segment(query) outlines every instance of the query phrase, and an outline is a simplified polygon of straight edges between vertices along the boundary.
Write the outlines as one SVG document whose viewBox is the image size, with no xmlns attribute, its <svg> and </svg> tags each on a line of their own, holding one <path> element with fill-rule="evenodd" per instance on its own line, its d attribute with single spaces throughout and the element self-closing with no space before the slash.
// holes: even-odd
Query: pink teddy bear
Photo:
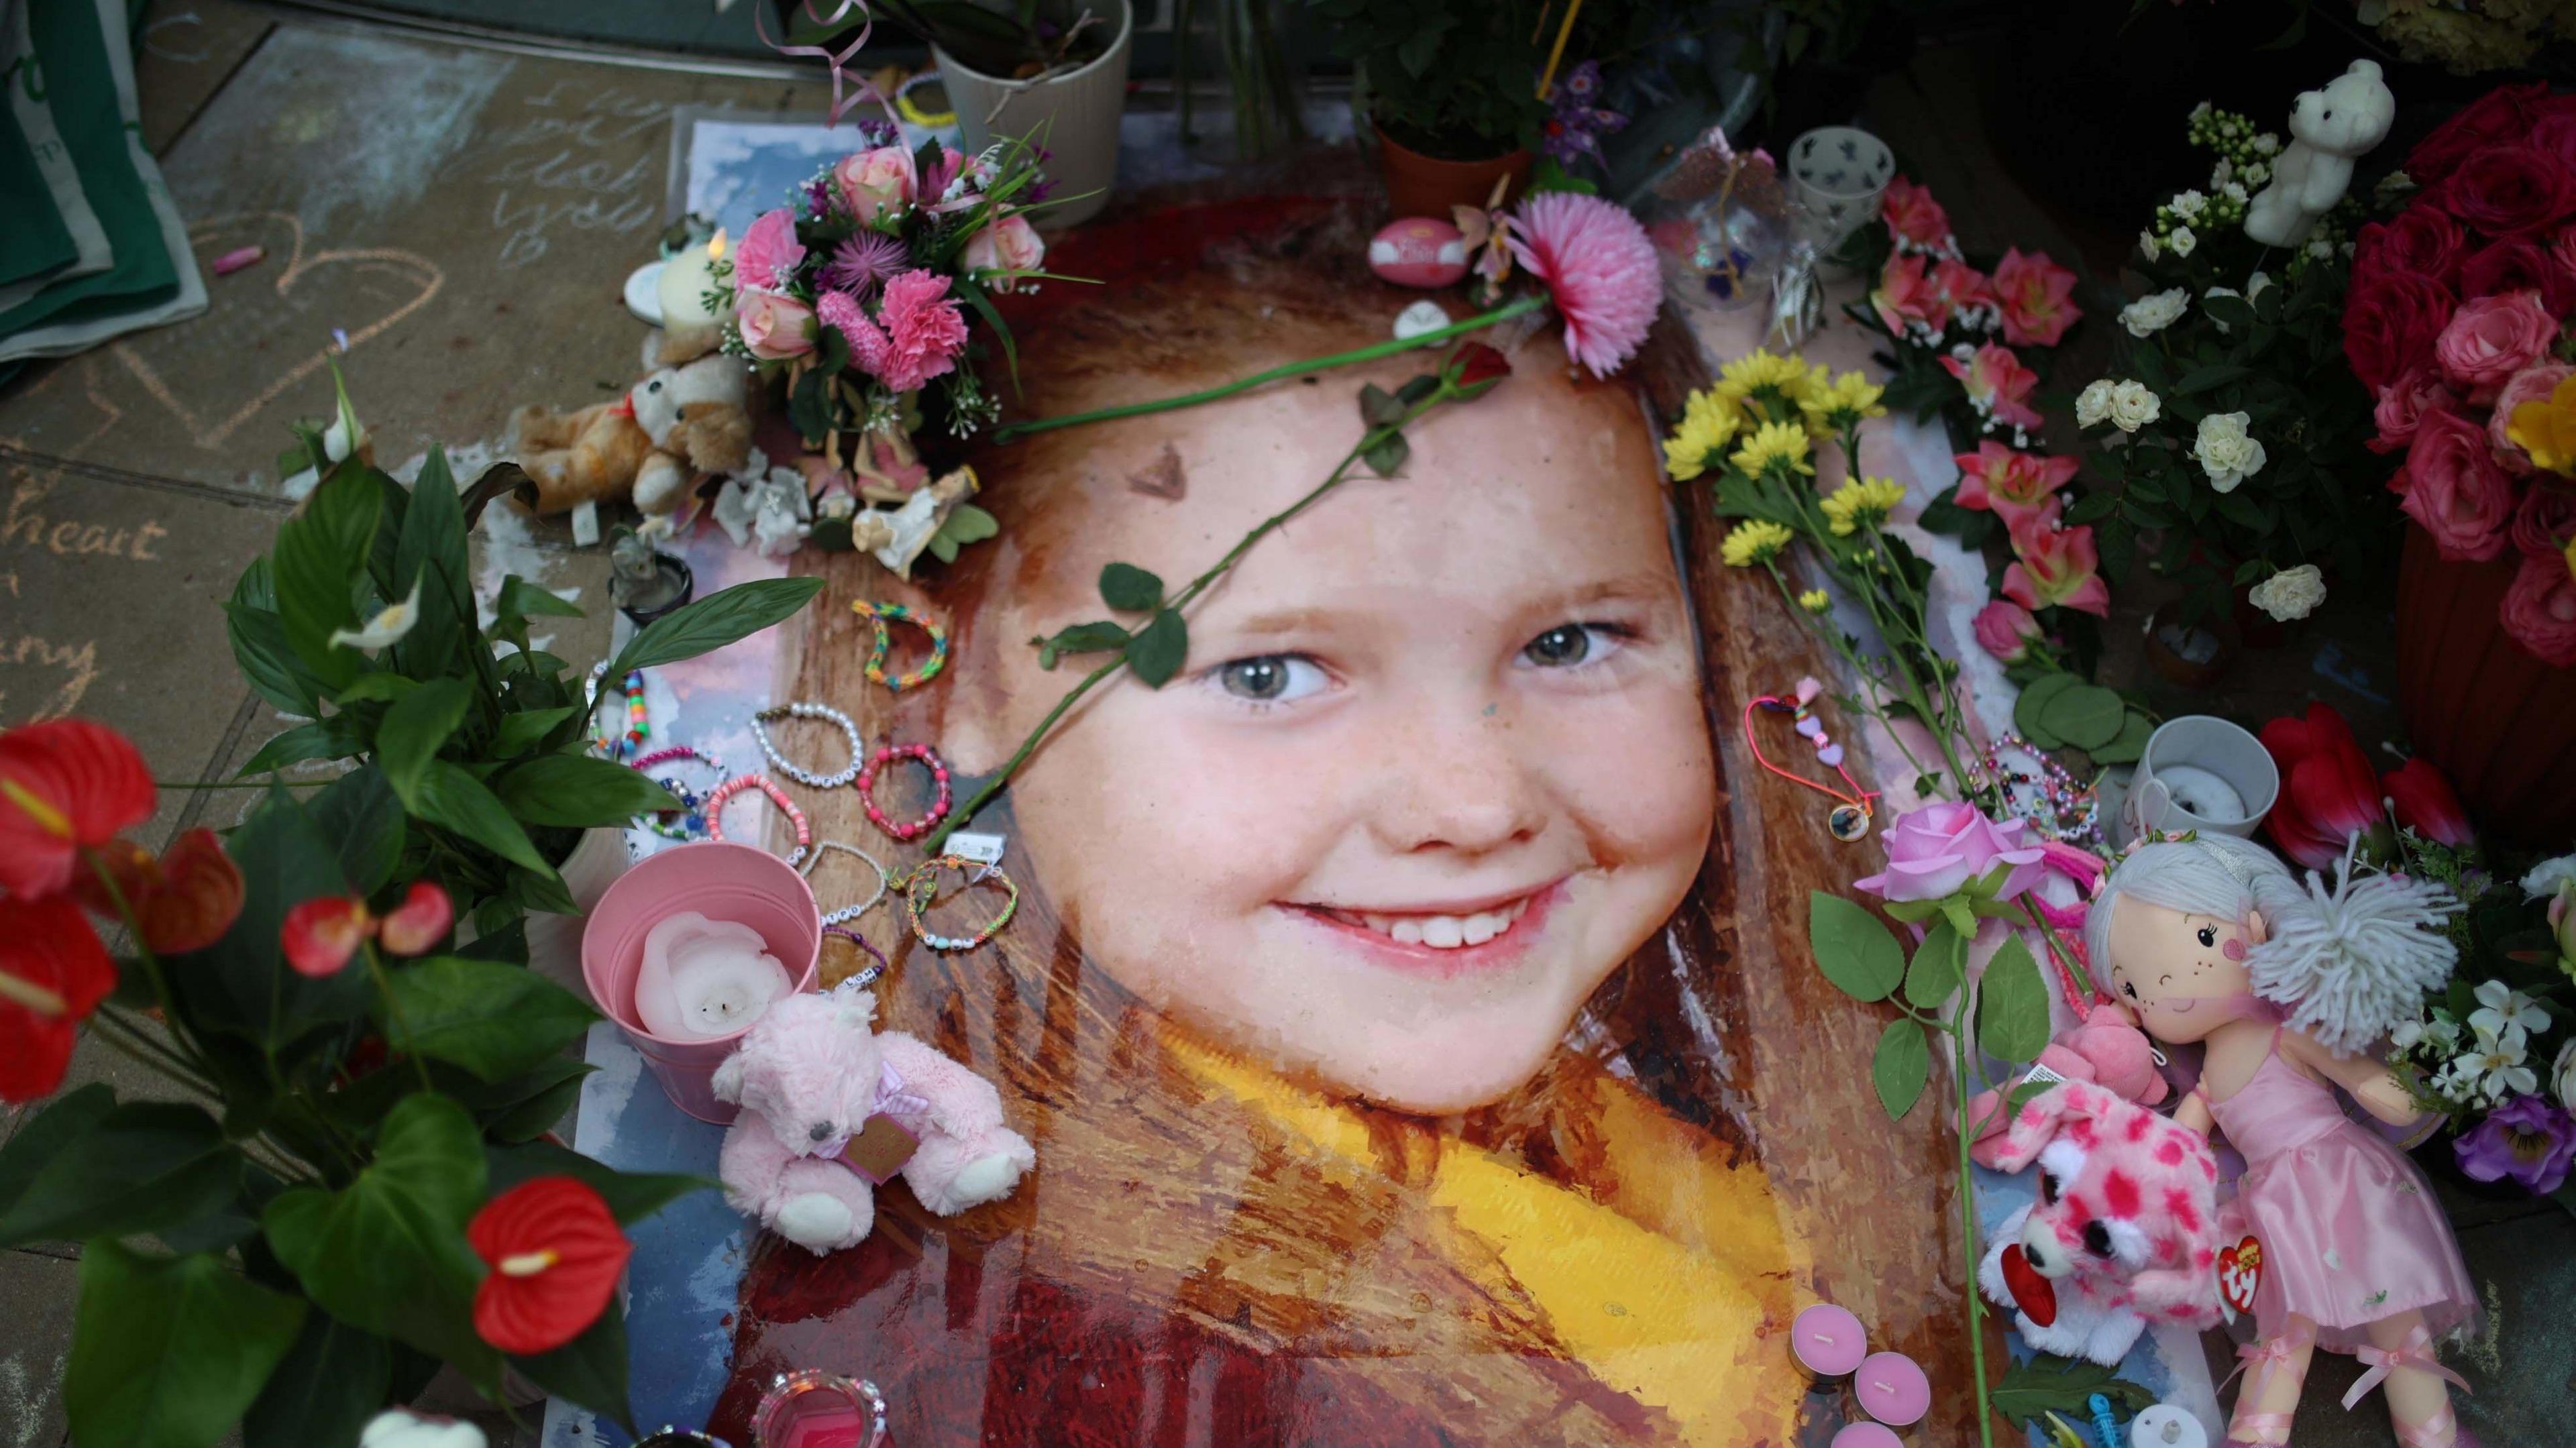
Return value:
<svg viewBox="0 0 2576 1448">
<path fill-rule="evenodd" d="M 998 1093 L 989 1082 L 905 1032 L 871 1033 L 876 1004 L 872 993 L 846 986 L 829 993 L 792 995 L 773 1004 L 713 1075 L 714 1095 L 744 1108 L 722 1143 L 719 1170 L 730 1205 L 818 1255 L 858 1244 L 872 1229 L 874 1184 L 842 1156 L 873 1116 L 889 1116 L 920 1143 L 899 1169 L 922 1205 L 944 1216 L 1008 1196 L 1034 1163 L 1033 1147 L 1005 1124 Z"/>
<path fill-rule="evenodd" d="M 2153 1042 L 2112 1003 L 2096 1003 L 2082 1023 L 2058 1034 L 2023 1080 L 2085 1081 L 2099 1084 L 2124 1099 L 2152 1107 L 2164 1101 L 2170 1088 L 2157 1067 Z M 1987 1123 L 1970 1152 L 1978 1163 L 1993 1169 L 2005 1123 L 1996 1112 L 2001 1093 L 1987 1090 L 1970 1100 L 1969 1121 Z"/>
<path fill-rule="evenodd" d="M 2040 1165 L 2039 1198 L 2010 1216 L 1993 1232 L 1978 1280 L 1991 1301 L 2018 1309 L 2015 1325 L 2031 1347 L 2115 1366 L 2125 1355 L 2150 1318 L 2206 1328 L 2220 1321 L 2214 1193 L 2218 1167 L 2206 1137 L 2094 1084 L 2065 1081 L 2025 1103 L 2006 1128 L 1994 1165 L 2009 1172 Z"/>
</svg>

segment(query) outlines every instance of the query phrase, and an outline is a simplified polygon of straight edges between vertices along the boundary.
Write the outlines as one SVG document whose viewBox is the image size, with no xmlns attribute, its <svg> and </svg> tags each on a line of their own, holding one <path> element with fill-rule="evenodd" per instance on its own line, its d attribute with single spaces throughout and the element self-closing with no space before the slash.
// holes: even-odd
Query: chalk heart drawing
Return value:
<svg viewBox="0 0 2576 1448">
<path fill-rule="evenodd" d="M 243 245 L 263 245 L 268 256 L 250 271 L 214 281 L 214 311 L 191 329 L 191 342 L 220 346 L 236 365 L 200 367 L 188 384 L 194 402 L 183 402 L 146 354 L 168 352 L 169 342 L 115 343 L 115 358 L 202 449 L 214 450 L 275 400 L 324 370 L 333 343 L 332 328 L 342 328 L 353 351 L 427 305 L 444 286 L 444 270 L 423 255 L 395 248 L 343 248 L 308 251 L 301 221 L 292 214 L 269 212 L 210 220 L 190 227 L 190 239 L 201 265 Z M 291 339 L 297 346 L 276 352 L 291 361 L 279 372 L 249 364 L 252 344 L 263 335 Z"/>
</svg>

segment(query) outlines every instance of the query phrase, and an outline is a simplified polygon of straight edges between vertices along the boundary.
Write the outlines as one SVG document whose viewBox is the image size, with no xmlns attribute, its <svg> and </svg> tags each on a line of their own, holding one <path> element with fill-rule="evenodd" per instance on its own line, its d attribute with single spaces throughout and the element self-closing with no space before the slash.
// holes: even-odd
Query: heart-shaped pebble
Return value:
<svg viewBox="0 0 2576 1448">
<path fill-rule="evenodd" d="M 1799 718 L 1795 725 L 1796 732 L 1811 739 L 1821 737 L 1823 727 L 1818 719 L 1812 716 Z"/>
<path fill-rule="evenodd" d="M 1819 761 L 1828 767 L 1840 767 L 1845 757 L 1844 747 L 1837 743 L 1824 745 L 1819 751 Z"/>
</svg>

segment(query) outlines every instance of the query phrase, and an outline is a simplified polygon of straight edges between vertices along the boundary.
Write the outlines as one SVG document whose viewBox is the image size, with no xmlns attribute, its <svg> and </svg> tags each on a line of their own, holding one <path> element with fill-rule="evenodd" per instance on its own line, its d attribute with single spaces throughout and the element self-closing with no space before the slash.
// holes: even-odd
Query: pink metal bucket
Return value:
<svg viewBox="0 0 2576 1448">
<path fill-rule="evenodd" d="M 767 949 L 795 974 L 799 992 L 816 989 L 821 933 L 819 914 L 809 886 L 794 868 L 766 850 L 729 842 L 702 842 L 664 849 L 636 864 L 608 888 L 588 917 L 581 950 L 584 979 L 597 1006 L 627 1034 L 674 1105 L 693 1117 L 719 1124 L 731 1123 L 739 1107 L 716 1099 L 711 1076 L 744 1032 L 703 1040 L 670 1040 L 644 1030 L 633 1001 L 647 933 L 661 921 L 684 910 L 749 926 L 762 936 Z"/>
</svg>

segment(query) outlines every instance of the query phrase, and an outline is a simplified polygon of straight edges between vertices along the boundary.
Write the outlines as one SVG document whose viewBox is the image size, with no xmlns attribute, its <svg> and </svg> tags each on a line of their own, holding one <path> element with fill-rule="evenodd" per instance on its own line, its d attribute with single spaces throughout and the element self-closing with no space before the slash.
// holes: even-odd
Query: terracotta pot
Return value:
<svg viewBox="0 0 2576 1448">
<path fill-rule="evenodd" d="M 2421 529 L 2409 528 L 2399 577 L 2397 647 L 2399 707 L 2415 748 L 2447 774 L 2482 832 L 2536 848 L 2561 848 L 2576 831 L 2576 669 L 2554 668 L 2540 661 L 2503 631 L 2497 610 L 2519 564 L 2513 555 L 2481 564 L 2444 561 Z"/>
<path fill-rule="evenodd" d="M 1534 160 L 1526 148 L 1481 161 L 1452 161 L 1431 157 L 1405 147 L 1379 129 L 1375 133 L 1392 216 L 1399 218 L 1417 216 L 1448 220 L 1455 205 L 1483 206 L 1491 195 L 1496 178 L 1507 174 L 1513 179 L 1505 199 L 1518 195 L 1526 187 Z"/>
</svg>

